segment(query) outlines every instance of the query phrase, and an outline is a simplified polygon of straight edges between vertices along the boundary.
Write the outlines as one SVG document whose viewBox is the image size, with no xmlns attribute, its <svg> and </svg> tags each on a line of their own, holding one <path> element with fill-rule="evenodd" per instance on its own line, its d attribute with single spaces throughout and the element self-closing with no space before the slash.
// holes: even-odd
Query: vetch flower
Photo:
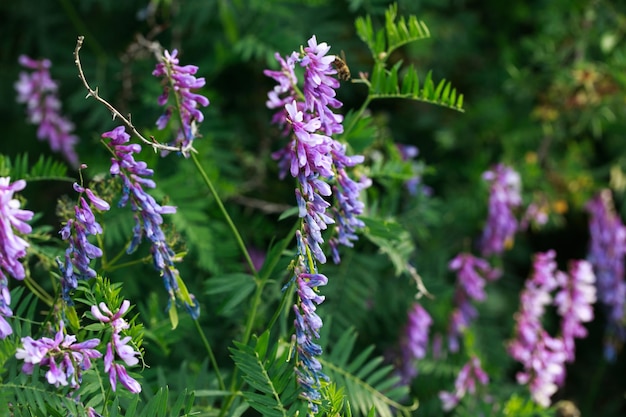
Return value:
<svg viewBox="0 0 626 417">
<path fill-rule="evenodd" d="M 27 241 L 15 233 L 28 234 L 33 228 L 26 222 L 32 219 L 34 212 L 20 208 L 21 203 L 14 196 L 15 192 L 23 190 L 26 185 L 26 181 L 20 180 L 10 183 L 10 177 L 0 177 L 0 340 L 5 338 L 12 333 L 12 328 L 4 317 L 11 317 L 13 313 L 10 307 L 11 299 L 8 287 L 8 275 L 21 281 L 25 276 L 25 269 L 20 261 L 26 254 L 26 249 L 29 245 Z"/>
<path fill-rule="evenodd" d="M 183 283 L 178 270 L 175 266 L 176 255 L 169 245 L 161 228 L 163 221 L 162 215 L 176 213 L 176 207 L 158 204 L 154 198 L 146 192 L 144 188 L 156 188 L 155 182 L 150 178 L 153 174 L 153 170 L 148 168 L 145 162 L 135 160 L 134 155 L 141 151 L 141 146 L 137 144 L 128 144 L 130 137 L 125 131 L 124 126 L 119 126 L 111 131 L 103 133 L 101 137 L 110 139 L 109 143 L 114 156 L 111 160 L 110 172 L 112 176 L 117 177 L 122 181 L 122 196 L 118 204 L 121 208 L 129 203 L 134 214 L 135 225 L 133 229 L 133 236 L 127 252 L 132 253 L 145 237 L 150 241 L 153 264 L 162 276 L 165 287 L 170 297 L 170 301 L 180 301 L 195 319 L 199 314 L 199 304 L 195 301 L 195 297 L 182 288 Z"/>
<path fill-rule="evenodd" d="M 503 164 L 498 164 L 491 170 L 486 171 L 483 175 L 483 179 L 490 183 L 490 190 L 487 221 L 483 233 L 480 244 L 480 249 L 483 256 L 487 256 L 493 254 L 501 254 L 504 250 L 512 245 L 515 233 L 518 229 L 518 223 L 512 211 L 521 205 L 521 182 L 519 174 L 510 167 Z"/>
<path fill-rule="evenodd" d="M 454 298 L 454 303 L 455 307 L 451 313 L 448 331 L 448 347 L 451 352 L 457 352 L 459 349 L 459 338 L 461 334 L 471 323 L 478 315 L 477 311 L 471 301 L 484 301 L 486 297 L 484 289 L 486 281 L 492 281 L 500 277 L 501 271 L 492 268 L 486 260 L 474 256 L 468 253 L 460 253 L 449 262 L 449 269 L 457 272 L 457 280 Z"/>
<path fill-rule="evenodd" d="M 626 340 L 626 330 L 624 323 L 626 292 L 626 285 L 624 269 L 624 258 L 626 254 L 626 228 L 615 210 L 610 190 L 603 190 L 586 204 L 586 209 L 590 215 L 589 220 L 590 244 L 588 258 L 592 265 L 595 273 L 598 300 L 603 304 L 607 314 L 607 342 L 605 346 L 605 357 L 610 360 L 614 359 L 616 354 L 613 339 L 622 342 Z"/>
<path fill-rule="evenodd" d="M 316 306 L 324 301 L 324 297 L 318 294 L 318 287 L 326 284 L 327 278 L 318 272 L 316 262 L 326 263 L 326 256 L 322 248 L 324 241 L 322 234 L 330 225 L 335 225 L 335 235 L 328 241 L 335 261 L 339 262 L 338 244 L 351 246 L 357 238 L 355 231 L 365 225 L 356 216 L 362 213 L 364 205 L 359 201 L 359 192 L 371 183 L 364 177 L 358 182 L 351 179 L 346 170 L 362 162 L 363 156 L 346 156 L 346 146 L 333 139 L 331 135 L 343 132 L 343 116 L 333 112 L 343 104 L 336 98 L 335 90 L 339 85 L 333 63 L 335 57 L 327 54 L 330 48 L 326 43 L 318 43 L 314 35 L 300 53 L 295 52 L 283 59 L 277 53 L 276 57 L 281 67 L 279 71 L 266 70 L 264 74 L 277 81 L 278 85 L 268 94 L 267 108 L 278 109 L 272 120 L 290 140 L 286 146 L 272 155 L 278 162 L 281 179 L 288 173 L 297 181 L 295 193 L 301 225 L 296 235 L 298 250 L 293 281 L 297 287 L 297 301 L 294 306 L 295 320 L 295 339 L 297 358 L 296 373 L 303 397 L 307 399 L 311 410 L 316 413 L 320 397 L 320 380 L 328 378 L 321 372 L 321 363 L 315 358 L 322 353 L 321 347 L 313 341 L 319 337 L 322 320 L 315 312 Z M 301 91 L 298 87 L 295 71 L 297 65 L 304 69 L 304 85 Z M 329 200 L 334 196 L 333 205 Z"/>
<path fill-rule="evenodd" d="M 592 306 L 596 299 L 595 277 L 590 263 L 583 260 L 570 262 L 569 275 L 559 271 L 556 276 L 560 289 L 554 298 L 554 303 L 557 307 L 558 314 L 562 317 L 561 324 L 561 334 L 567 359 L 570 362 L 574 360 L 575 352 L 575 338 L 583 338 L 587 336 L 587 331 L 583 323 L 592 321 L 594 316 Z"/>
<path fill-rule="evenodd" d="M 408 313 L 408 320 L 403 332 L 400 342 L 400 361 L 397 372 L 400 376 L 402 384 L 409 384 L 417 375 L 416 361 L 425 357 L 429 338 L 429 330 L 433 322 L 431 317 L 425 309 L 418 303 L 414 303 Z"/>
<path fill-rule="evenodd" d="M 17 103 L 26 103 L 28 119 L 30 123 L 38 126 L 37 135 L 38 139 L 48 141 L 53 151 L 62 153 L 69 163 L 74 167 L 78 166 L 78 157 L 74 148 L 78 141 L 78 137 L 73 134 L 74 126 L 68 119 L 61 115 L 61 103 L 57 96 L 58 83 L 51 79 L 49 70 L 52 63 L 47 59 L 37 61 L 22 54 L 17 60 L 21 65 L 34 71 L 32 73 L 20 72 L 19 79 L 15 84 L 15 88 L 18 94 Z"/>
<path fill-rule="evenodd" d="M 31 375 L 36 364 L 43 368 L 48 368 L 45 375 L 48 383 L 57 387 L 62 386 L 78 387 L 82 380 L 82 373 L 91 368 L 91 360 L 103 356 L 96 348 L 101 343 L 99 339 L 90 339 L 76 344 L 77 337 L 65 333 L 63 322 L 60 322 L 59 329 L 53 339 L 46 337 L 35 339 L 29 336 L 21 339 L 22 345 L 16 351 L 16 358 L 25 361 L 21 371 Z"/>
<path fill-rule="evenodd" d="M 109 325 L 112 331 L 111 337 L 111 341 L 107 343 L 106 352 L 104 359 L 104 371 L 109 374 L 109 381 L 114 392 L 116 390 L 118 380 L 126 389 L 135 394 L 141 392 L 141 385 L 133 378 L 129 376 L 126 370 L 126 366 L 135 366 L 140 361 L 136 356 L 141 354 L 128 344 L 132 340 L 130 336 L 122 337 L 120 333 L 130 327 L 127 321 L 122 317 L 129 311 L 130 303 L 128 300 L 124 300 L 116 313 L 113 313 L 105 303 L 101 302 L 98 306 L 94 305 L 91 308 L 91 312 L 95 318 L 101 322 Z M 116 355 L 124 364 L 115 361 Z"/>
<path fill-rule="evenodd" d="M 203 113 L 199 110 L 200 106 L 205 107 L 209 105 L 209 101 L 205 96 L 192 92 L 203 87 L 206 83 L 204 78 L 195 78 L 198 68 L 194 65 L 179 66 L 178 52 L 175 48 L 171 53 L 166 50 L 162 58 L 162 62 L 158 63 L 152 74 L 157 77 L 162 77 L 164 82 L 164 91 L 158 99 L 158 105 L 165 106 L 172 91 L 175 96 L 175 107 L 171 106 L 166 107 L 165 111 L 156 123 L 159 130 L 164 129 L 169 122 L 174 111 L 180 116 L 180 127 L 177 132 L 173 145 L 182 147 L 183 156 L 188 156 L 193 140 L 199 136 L 197 129 L 197 123 L 201 123 L 204 119 Z"/>
<path fill-rule="evenodd" d="M 88 236 L 102 234 L 102 226 L 97 222 L 91 206 L 100 211 L 107 211 L 111 208 L 108 203 L 93 193 L 93 191 L 74 182 L 73 189 L 80 194 L 78 205 L 74 206 L 75 217 L 68 220 L 60 232 L 62 239 L 68 241 L 69 245 L 65 252 L 64 260 L 56 259 L 57 263 L 61 272 L 61 290 L 63 299 L 66 303 L 71 304 L 71 291 L 76 289 L 79 279 L 88 279 L 96 277 L 96 271 L 90 267 L 91 260 L 102 257 L 102 250 L 88 240 Z M 82 194 L 86 195 L 89 202 L 84 198 Z"/>
<path fill-rule="evenodd" d="M 477 391 L 477 383 L 483 385 L 487 385 L 489 381 L 488 376 L 481 367 L 480 361 L 477 357 L 473 356 L 461 369 L 455 381 L 455 390 L 452 392 L 443 391 L 439 392 L 439 396 L 442 403 L 442 407 L 444 411 L 451 411 L 462 400 L 467 393 L 474 395 Z"/>
</svg>

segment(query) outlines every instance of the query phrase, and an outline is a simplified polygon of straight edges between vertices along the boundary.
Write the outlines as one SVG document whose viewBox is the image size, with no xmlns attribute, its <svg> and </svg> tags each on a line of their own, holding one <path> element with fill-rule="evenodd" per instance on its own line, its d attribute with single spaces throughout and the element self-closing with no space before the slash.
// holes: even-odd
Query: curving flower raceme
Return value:
<svg viewBox="0 0 626 417">
<path fill-rule="evenodd" d="M 205 86 L 205 79 L 195 77 L 199 67 L 193 65 L 179 66 L 178 52 L 175 48 L 171 53 L 165 50 L 162 61 L 158 63 L 152 74 L 157 77 L 162 77 L 164 81 L 164 89 L 158 100 L 158 105 L 165 106 L 172 90 L 176 105 L 166 107 L 165 112 L 159 118 L 156 123 L 159 130 L 164 129 L 170 121 L 172 114 L 176 111 L 180 117 L 180 127 L 173 142 L 174 146 L 181 146 L 181 150 L 184 156 L 188 156 L 194 139 L 199 136 L 197 130 L 197 123 L 201 123 L 204 119 L 203 113 L 199 110 L 200 106 L 205 107 L 209 105 L 209 99 L 192 91 Z"/>
<path fill-rule="evenodd" d="M 57 96 L 58 83 L 51 79 L 49 70 L 52 63 L 47 59 L 37 61 L 22 54 L 17 60 L 21 65 L 34 71 L 32 73 L 20 72 L 19 79 L 15 84 L 15 88 L 18 94 L 17 103 L 25 103 L 27 107 L 28 121 L 33 124 L 38 126 L 37 135 L 38 139 L 48 141 L 53 151 L 62 153 L 69 163 L 74 167 L 78 166 L 78 157 L 74 147 L 78 142 L 78 137 L 72 134 L 74 127 L 73 123 L 60 114 L 61 103 Z"/>
<path fill-rule="evenodd" d="M 503 164 L 498 164 L 491 170 L 486 171 L 483 175 L 483 179 L 490 183 L 490 190 L 487 221 L 483 233 L 480 244 L 480 249 L 483 256 L 495 254 L 500 254 L 513 244 L 514 235 L 518 229 L 518 222 L 513 213 L 513 210 L 521 205 L 521 182 L 519 174 L 510 167 Z"/>
<path fill-rule="evenodd" d="M 14 331 L 4 317 L 11 317 L 13 313 L 10 307 L 11 299 L 8 287 L 8 275 L 21 281 L 25 276 L 25 269 L 20 261 L 26 254 L 26 250 L 29 245 L 25 240 L 15 233 L 28 234 L 33 228 L 26 222 L 32 219 L 34 212 L 20 208 L 21 203 L 14 196 L 15 192 L 23 190 L 26 185 L 26 181 L 20 180 L 10 183 L 10 177 L 0 177 L 0 339 L 4 339 Z"/>
<path fill-rule="evenodd" d="M 135 160 L 134 155 L 141 151 L 141 146 L 137 144 L 129 144 L 130 138 L 123 126 L 119 126 L 111 131 L 103 133 L 101 137 L 110 139 L 109 143 L 114 156 L 111 160 L 110 172 L 112 176 L 117 177 L 122 181 L 122 196 L 118 204 L 121 208 L 129 203 L 134 214 L 135 224 L 133 231 L 133 236 L 127 252 L 133 252 L 145 236 L 150 241 L 153 264 L 162 276 L 165 287 L 170 297 L 170 301 L 178 300 L 183 303 L 188 312 L 196 319 L 199 315 L 199 306 L 193 295 L 181 290 L 179 272 L 174 263 L 176 259 L 175 254 L 169 245 L 161 228 L 163 221 L 162 215 L 175 213 L 177 207 L 158 204 L 154 198 L 146 192 L 144 188 L 155 188 L 155 182 L 150 178 L 153 174 L 153 170 L 148 168 L 145 162 Z"/>
<path fill-rule="evenodd" d="M 90 339 L 76 344 L 77 337 L 73 335 L 66 334 L 62 321 L 53 339 L 46 337 L 34 339 L 29 336 L 21 339 L 22 346 L 18 348 L 15 355 L 17 359 L 23 360 L 22 372 L 32 375 L 35 365 L 47 369 L 45 376 L 49 384 L 60 386 L 69 386 L 73 388 L 78 388 L 82 380 L 82 373 L 91 368 L 92 359 L 100 358 L 102 354 L 95 349 L 100 343 L 99 339 Z"/>
<path fill-rule="evenodd" d="M 574 360 L 574 338 L 584 338 L 587 333 L 582 324 L 593 319 L 591 304 L 595 301 L 595 293 L 592 286 L 595 279 L 589 263 L 585 261 L 573 261 L 570 265 L 569 274 L 557 270 L 554 251 L 535 254 L 532 276 L 527 280 L 520 297 L 520 309 L 516 315 L 515 337 L 508 345 L 508 353 L 523 365 L 523 370 L 517 373 L 517 382 L 528 385 L 534 401 L 545 407 L 550 405 L 550 398 L 565 381 L 565 362 Z M 561 335 L 551 336 L 543 327 L 541 320 L 547 308 L 551 303 L 555 305 L 561 318 Z M 558 290 L 554 300 L 551 294 L 553 290 Z"/>
<path fill-rule="evenodd" d="M 78 203 L 74 208 L 75 217 L 68 220 L 60 232 L 62 239 L 68 241 L 69 245 L 65 252 L 64 260 L 56 259 L 57 263 L 61 272 L 61 295 L 66 303 L 72 304 L 70 295 L 72 290 L 76 289 L 79 280 L 94 278 L 97 273 L 90 267 L 91 260 L 102 257 L 102 250 L 88 241 L 88 236 L 102 234 L 102 226 L 97 222 L 91 206 L 100 211 L 107 211 L 111 208 L 108 203 L 93 193 L 93 191 L 74 182 L 74 190 L 81 194 Z M 84 198 L 82 194 L 86 195 L 89 202 Z"/>
</svg>

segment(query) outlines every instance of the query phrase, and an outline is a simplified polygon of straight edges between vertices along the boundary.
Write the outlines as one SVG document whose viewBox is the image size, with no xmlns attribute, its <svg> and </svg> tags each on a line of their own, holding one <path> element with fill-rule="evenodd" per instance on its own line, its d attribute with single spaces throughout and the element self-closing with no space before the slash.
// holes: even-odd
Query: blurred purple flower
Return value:
<svg viewBox="0 0 626 417">
<path fill-rule="evenodd" d="M 587 336 L 587 331 L 583 323 L 592 321 L 594 316 L 592 306 L 596 299 L 595 277 L 590 263 L 583 260 L 570 262 L 569 275 L 559 271 L 556 276 L 560 289 L 554 299 L 554 303 L 557 307 L 558 314 L 562 317 L 561 324 L 561 333 L 568 362 L 573 361 L 575 356 L 575 338 L 583 338 Z"/>
<path fill-rule="evenodd" d="M 109 380 L 113 391 L 116 391 L 117 380 L 127 389 L 134 394 L 141 392 L 141 386 L 136 380 L 129 376 L 124 365 L 131 366 L 136 365 L 139 361 L 137 356 L 141 354 L 128 344 L 132 340 L 130 336 L 121 337 L 121 332 L 129 328 L 129 325 L 123 317 L 131 306 L 129 300 L 124 300 L 116 313 L 112 313 L 105 303 L 101 303 L 97 306 L 95 305 L 91 307 L 91 312 L 95 318 L 111 327 L 112 331 L 111 341 L 107 343 L 106 352 L 104 359 L 104 371 L 109 374 Z M 126 364 L 114 363 L 115 356 L 122 360 Z"/>
<path fill-rule="evenodd" d="M 171 115 L 175 110 L 179 114 L 181 125 L 172 146 L 181 146 L 183 155 L 187 157 L 193 141 L 199 135 L 197 131 L 197 123 L 201 123 L 204 119 L 203 113 L 199 110 L 200 106 L 205 107 L 209 105 L 209 101 L 205 96 L 192 92 L 203 87 L 206 83 L 204 78 L 196 78 L 195 75 L 198 70 L 197 66 L 193 65 L 179 66 L 178 52 L 175 48 L 171 53 L 166 50 L 162 58 L 162 62 L 158 63 L 152 74 L 157 77 L 163 77 L 164 89 L 157 103 L 163 107 L 167 104 L 170 92 L 173 91 L 175 96 L 175 106 L 168 106 L 159 118 L 156 123 L 159 130 L 164 129 L 170 121 Z"/>
<path fill-rule="evenodd" d="M 483 179 L 490 183 L 490 190 L 487 221 L 483 233 L 480 244 L 480 249 L 483 256 L 495 254 L 500 254 L 506 249 L 512 245 L 515 234 L 518 228 L 518 223 L 512 211 L 521 205 L 521 182 L 519 174 L 510 167 L 503 164 L 498 164 L 491 170 L 486 171 L 483 175 Z"/>
<path fill-rule="evenodd" d="M 484 301 L 486 297 L 484 290 L 486 281 L 491 281 L 500 277 L 501 271 L 497 269 L 493 269 L 487 261 L 481 258 L 476 257 L 468 253 L 461 253 L 449 262 L 449 269 L 452 271 L 457 271 L 457 279 L 454 300 L 455 307 L 451 313 L 448 331 L 448 347 L 451 352 L 457 352 L 459 349 L 459 339 L 462 332 L 468 327 L 478 314 L 471 301 Z"/>
<path fill-rule="evenodd" d="M 48 382 L 56 387 L 68 385 L 73 388 L 78 387 L 82 380 L 82 372 L 91 368 L 91 359 L 99 358 L 103 355 L 95 349 L 100 343 L 100 339 L 90 339 L 80 343 L 76 343 L 76 336 L 65 334 L 63 323 L 61 321 L 59 330 L 55 335 L 54 339 L 43 337 L 39 339 L 34 339 L 29 336 L 21 339 L 22 347 L 17 348 L 15 357 L 24 361 L 22 372 L 31 375 L 36 364 L 42 368 L 49 367 L 45 375 Z"/>
<path fill-rule="evenodd" d="M 517 379 L 520 384 L 528 384 L 533 400 L 544 407 L 550 406 L 550 398 L 564 382 L 565 374 L 565 362 L 574 360 L 574 337 L 583 337 L 587 334 L 581 323 L 592 319 L 591 305 L 595 298 L 592 286 L 594 278 L 589 264 L 585 261 L 573 261 L 570 267 L 570 276 L 557 270 L 554 251 L 535 254 L 532 276 L 527 281 L 520 297 L 520 309 L 516 316 L 515 338 L 508 345 L 509 354 L 523 365 L 523 370 L 517 374 Z M 561 337 L 553 337 L 543 328 L 541 320 L 547 306 L 553 303 L 551 292 L 560 287 L 554 300 L 558 313 L 562 316 L 561 327 Z"/>
<path fill-rule="evenodd" d="M 91 190 L 74 183 L 73 187 L 75 191 L 81 194 L 78 204 L 74 208 L 76 217 L 68 220 L 60 232 L 62 239 L 68 241 L 69 245 L 65 252 L 64 261 L 56 259 L 58 265 L 61 272 L 61 285 L 62 297 L 66 303 L 71 304 L 70 292 L 77 287 L 79 279 L 88 279 L 96 277 L 96 272 L 90 266 L 91 260 L 102 257 L 102 250 L 88 241 L 88 236 L 102 234 L 102 228 L 95 218 L 91 206 L 100 211 L 108 211 L 110 207 L 108 203 L 95 195 Z M 89 204 L 82 195 L 83 193 L 88 197 Z"/>
<path fill-rule="evenodd" d="M 400 357 L 397 371 L 400 376 L 402 384 L 409 384 L 417 375 L 416 360 L 424 358 L 426 354 L 429 336 L 429 330 L 433 322 L 427 311 L 419 303 L 414 303 L 408 314 L 408 320 L 403 332 L 400 342 Z"/>
<path fill-rule="evenodd" d="M 483 385 L 487 385 L 489 381 L 488 375 L 482 370 L 480 361 L 477 357 L 473 356 L 461 369 L 455 381 L 455 389 L 453 392 L 441 391 L 439 393 L 439 397 L 442 402 L 442 407 L 444 411 L 449 411 L 456 407 L 463 398 L 468 393 L 472 395 L 476 394 L 477 390 L 477 382 Z"/>
<path fill-rule="evenodd" d="M 414 160 L 411 164 L 411 168 L 413 175 L 412 177 L 405 181 L 404 185 L 411 196 L 417 196 L 418 192 L 426 196 L 430 196 L 432 193 L 432 188 L 422 184 L 421 170 L 418 164 Z M 400 154 L 402 161 L 408 162 L 416 158 L 419 154 L 419 150 L 416 146 L 403 144 L 395 144 Z"/>
<path fill-rule="evenodd" d="M 153 174 L 153 170 L 148 168 L 145 162 L 135 160 L 133 155 L 141 152 L 141 146 L 137 144 L 128 144 L 130 137 L 123 126 L 119 126 L 111 131 L 103 133 L 101 137 L 110 139 L 110 146 L 115 156 L 111 160 L 110 172 L 112 176 L 119 177 L 122 182 L 122 196 L 118 204 L 121 208 L 129 203 L 134 214 L 135 224 L 133 231 L 133 236 L 127 252 L 132 253 L 141 242 L 144 236 L 150 240 L 154 267 L 161 273 L 165 287 L 170 297 L 170 301 L 176 300 L 181 301 L 194 320 L 199 316 L 199 305 L 192 294 L 188 300 L 183 294 L 179 286 L 179 272 L 174 264 L 176 255 L 169 245 L 161 228 L 163 221 L 162 214 L 176 213 L 176 206 L 162 206 L 150 195 L 143 188 L 156 188 L 155 182 L 150 178 Z"/>
<path fill-rule="evenodd" d="M 14 85 L 18 94 L 17 103 L 26 103 L 28 119 L 30 123 L 38 126 L 37 137 L 41 140 L 47 140 L 50 144 L 51 149 L 56 152 L 61 152 L 70 164 L 74 167 L 78 167 L 78 157 L 74 148 L 79 138 L 72 134 L 75 126 L 69 120 L 61 115 L 61 103 L 57 96 L 58 84 L 52 80 L 49 71 L 52 63 L 47 59 L 38 61 L 22 55 L 17 59 L 21 65 L 34 71 L 32 73 L 20 72 L 19 79 Z"/>
<path fill-rule="evenodd" d="M 605 357 L 610 360 L 614 359 L 616 354 L 613 339 L 617 339 L 620 343 L 626 340 L 626 329 L 624 325 L 624 305 L 626 298 L 626 284 L 624 270 L 624 257 L 626 253 L 626 228 L 615 210 L 610 190 L 603 190 L 586 204 L 586 209 L 590 215 L 589 221 L 590 243 L 588 258 L 592 265 L 595 273 L 598 300 L 603 304 L 607 312 L 607 342 L 605 346 Z"/>
</svg>

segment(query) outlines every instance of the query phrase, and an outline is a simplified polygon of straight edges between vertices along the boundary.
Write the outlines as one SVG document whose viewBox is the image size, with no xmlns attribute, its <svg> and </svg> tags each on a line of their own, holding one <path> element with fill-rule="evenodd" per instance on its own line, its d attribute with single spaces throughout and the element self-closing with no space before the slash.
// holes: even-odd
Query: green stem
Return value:
<svg viewBox="0 0 626 417">
<path fill-rule="evenodd" d="M 361 106 L 357 111 L 354 117 L 352 117 L 351 123 L 344 130 L 343 134 L 341 135 L 341 139 L 343 139 L 349 137 L 349 135 L 350 131 L 354 128 L 357 122 L 362 116 L 362 115 L 367 108 L 372 99 L 372 95 L 368 95 L 368 96 Z"/>
<path fill-rule="evenodd" d="M 253 273 L 255 280 L 259 279 L 258 273 L 251 258 L 247 248 L 236 226 L 227 211 L 212 182 L 209 178 L 199 161 L 195 153 L 191 152 L 192 159 L 202 178 L 209 189 L 233 234 L 244 256 L 249 268 Z"/>
<path fill-rule="evenodd" d="M 194 320 L 194 323 L 209 356 L 210 361 L 215 371 L 218 382 L 219 387 L 221 390 L 225 390 L 225 384 L 223 379 L 219 370 L 218 364 L 215 357 L 209 342 L 206 337 L 199 324 L 198 320 Z"/>
</svg>

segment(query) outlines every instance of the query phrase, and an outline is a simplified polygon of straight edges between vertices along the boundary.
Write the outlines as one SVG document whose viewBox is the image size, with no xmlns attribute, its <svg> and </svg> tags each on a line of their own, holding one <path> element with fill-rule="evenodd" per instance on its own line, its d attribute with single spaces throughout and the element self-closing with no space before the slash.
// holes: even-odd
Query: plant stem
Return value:
<svg viewBox="0 0 626 417">
<path fill-rule="evenodd" d="M 259 279 L 258 273 L 250 256 L 247 248 L 236 226 L 229 215 L 212 182 L 209 178 L 199 161 L 195 153 L 191 154 L 192 159 L 202 178 L 209 189 L 233 234 L 241 250 L 250 269 L 253 273 L 255 280 Z"/>
<path fill-rule="evenodd" d="M 221 390 L 225 390 L 225 384 L 223 379 L 219 370 L 218 364 L 215 357 L 211 347 L 204 333 L 199 324 L 198 320 L 193 320 L 197 330 L 201 338 L 207 352 L 209 356 L 210 361 L 215 371 L 218 382 L 219 387 Z"/>
</svg>

